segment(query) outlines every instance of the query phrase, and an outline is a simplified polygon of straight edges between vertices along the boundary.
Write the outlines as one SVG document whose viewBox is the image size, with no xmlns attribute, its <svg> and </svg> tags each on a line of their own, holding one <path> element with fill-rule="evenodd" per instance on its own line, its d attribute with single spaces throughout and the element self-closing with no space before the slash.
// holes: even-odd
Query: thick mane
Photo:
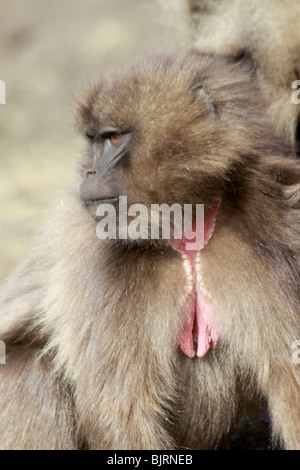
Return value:
<svg viewBox="0 0 300 470">
<path fill-rule="evenodd" d="M 215 448 L 236 424 L 240 416 L 261 399 L 265 399 L 273 420 L 273 436 L 280 439 L 286 448 L 300 448 L 299 370 L 292 360 L 292 346 L 300 337 L 299 308 L 299 208 L 300 164 L 294 159 L 291 145 L 273 129 L 261 98 L 254 70 L 248 58 L 235 62 L 227 57 L 192 52 L 180 57 L 146 58 L 113 78 L 92 87 L 77 114 L 78 126 L 86 139 L 86 149 L 72 181 L 34 242 L 30 254 L 4 285 L 0 301 L 1 314 L 0 337 L 7 344 L 7 365 L 1 369 L 0 393 L 7 398 L 0 410 L 0 446 L 4 448 L 135 449 Z M 129 202 L 149 206 L 154 203 L 204 204 L 204 240 L 200 249 L 188 251 L 185 238 L 157 243 L 98 239 L 96 207 L 108 200 L 116 202 L 125 195 Z M 10 404 L 6 391 L 11 391 Z"/>
</svg>

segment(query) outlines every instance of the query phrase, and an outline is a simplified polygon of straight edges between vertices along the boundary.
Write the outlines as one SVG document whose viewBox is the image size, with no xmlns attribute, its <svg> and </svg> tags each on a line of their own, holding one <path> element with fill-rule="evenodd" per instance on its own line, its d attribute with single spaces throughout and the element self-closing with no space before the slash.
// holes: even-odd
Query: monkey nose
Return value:
<svg viewBox="0 0 300 470">
<path fill-rule="evenodd" d="M 94 177 L 96 175 L 96 171 L 95 171 L 90 170 L 86 172 L 86 179 L 90 179 Z"/>
</svg>

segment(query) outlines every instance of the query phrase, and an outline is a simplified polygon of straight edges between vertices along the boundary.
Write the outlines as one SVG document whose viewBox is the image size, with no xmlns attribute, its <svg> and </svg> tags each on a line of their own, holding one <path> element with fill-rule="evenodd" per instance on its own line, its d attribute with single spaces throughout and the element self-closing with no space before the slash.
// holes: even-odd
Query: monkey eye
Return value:
<svg viewBox="0 0 300 470">
<path fill-rule="evenodd" d="M 102 133 L 102 138 L 110 140 L 110 141 L 112 144 L 113 145 L 118 145 L 120 142 L 122 138 L 123 134 L 119 132 L 115 131 L 111 131 L 113 132 L 107 132 L 103 134 Z"/>
<path fill-rule="evenodd" d="M 97 136 L 90 131 L 89 130 L 85 130 L 84 134 L 87 139 L 92 142 L 94 142 L 96 137 Z"/>
<path fill-rule="evenodd" d="M 101 140 L 109 140 L 113 146 L 116 146 L 121 142 L 122 138 L 126 133 L 120 132 L 114 130 L 101 133 L 100 135 L 93 132 L 89 130 L 85 130 L 84 134 L 89 141 L 93 143 L 97 143 L 96 142 L 100 143 Z"/>
</svg>

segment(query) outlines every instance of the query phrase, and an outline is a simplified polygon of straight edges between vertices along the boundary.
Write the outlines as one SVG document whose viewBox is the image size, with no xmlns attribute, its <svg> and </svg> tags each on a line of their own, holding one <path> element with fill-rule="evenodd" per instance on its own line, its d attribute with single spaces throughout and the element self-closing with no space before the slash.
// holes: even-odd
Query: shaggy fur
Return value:
<svg viewBox="0 0 300 470">
<path fill-rule="evenodd" d="M 219 332 L 219 344 L 202 359 L 189 359 L 176 347 L 176 340 L 182 327 L 182 312 L 188 283 L 182 257 L 166 242 L 158 244 L 138 244 L 96 239 L 96 224 L 79 200 L 77 186 L 93 163 L 93 146 L 89 143 L 76 169 L 74 180 L 35 241 L 31 253 L 4 286 L 1 297 L 0 337 L 11 349 L 6 365 L 0 366 L 0 446 L 4 449 L 18 448 L 35 449 L 45 448 L 132 449 L 215 448 L 233 427 L 239 416 L 260 398 L 267 400 L 273 423 L 273 436 L 288 449 L 300 449 L 300 370 L 292 361 L 292 342 L 300 338 L 299 306 L 300 206 L 300 165 L 293 157 L 291 148 L 268 124 L 250 64 L 246 60 L 238 63 L 222 57 L 191 53 L 182 57 L 158 57 L 141 60 L 123 73 L 91 87 L 78 112 L 78 126 L 83 132 L 96 133 L 103 125 L 131 130 L 134 136 L 125 161 L 113 169 L 131 203 L 209 203 L 217 197 L 222 200 L 213 237 L 200 255 L 202 281 L 212 300 Z"/>
<path fill-rule="evenodd" d="M 205 52 L 228 54 L 238 58 L 245 54 L 251 56 L 257 68 L 257 72 L 264 98 L 269 105 L 270 112 L 276 126 L 280 131 L 284 131 L 293 144 L 299 145 L 300 133 L 298 125 L 300 121 L 299 116 L 300 105 L 292 103 L 292 94 L 295 90 L 291 89 L 293 81 L 300 79 L 300 31 L 299 26 L 300 4 L 298 0 L 170 0 L 163 0 L 162 5 L 168 12 L 168 16 L 177 27 L 180 34 L 185 31 L 188 42 L 192 42 L 195 47 Z"/>
</svg>

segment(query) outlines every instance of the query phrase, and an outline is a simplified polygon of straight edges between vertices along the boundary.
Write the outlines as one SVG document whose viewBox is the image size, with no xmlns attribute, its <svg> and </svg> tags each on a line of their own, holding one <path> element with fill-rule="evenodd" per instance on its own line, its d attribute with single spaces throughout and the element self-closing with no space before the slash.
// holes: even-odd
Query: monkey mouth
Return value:
<svg viewBox="0 0 300 470">
<path fill-rule="evenodd" d="M 119 199 L 119 197 L 114 196 L 116 197 L 106 197 L 95 199 L 81 199 L 83 204 L 86 208 L 88 211 L 90 215 L 95 221 L 99 221 L 101 217 L 97 215 L 97 210 L 99 206 L 105 204 L 109 204 L 114 206 L 118 203 Z"/>
<path fill-rule="evenodd" d="M 83 201 L 85 205 L 96 204 L 98 205 L 106 203 L 114 204 L 114 203 L 118 202 L 119 197 L 106 197 L 102 198 L 96 199 L 83 200 Z"/>
<path fill-rule="evenodd" d="M 209 294 L 204 287 L 203 277 L 201 271 L 201 251 L 204 250 L 213 236 L 217 217 L 221 202 L 220 200 L 216 200 L 210 207 L 206 209 L 204 219 L 204 242 L 201 250 L 187 250 L 187 240 L 183 238 L 182 240 L 173 240 L 171 244 L 172 248 L 179 252 L 182 258 L 186 276 L 187 284 L 187 292 L 184 301 L 181 313 L 182 323 L 180 333 L 177 339 L 177 344 L 184 354 L 191 358 L 195 357 L 195 343 L 197 351 L 197 357 L 203 358 L 210 349 L 216 347 L 218 340 L 218 331 L 212 301 Z"/>
</svg>

